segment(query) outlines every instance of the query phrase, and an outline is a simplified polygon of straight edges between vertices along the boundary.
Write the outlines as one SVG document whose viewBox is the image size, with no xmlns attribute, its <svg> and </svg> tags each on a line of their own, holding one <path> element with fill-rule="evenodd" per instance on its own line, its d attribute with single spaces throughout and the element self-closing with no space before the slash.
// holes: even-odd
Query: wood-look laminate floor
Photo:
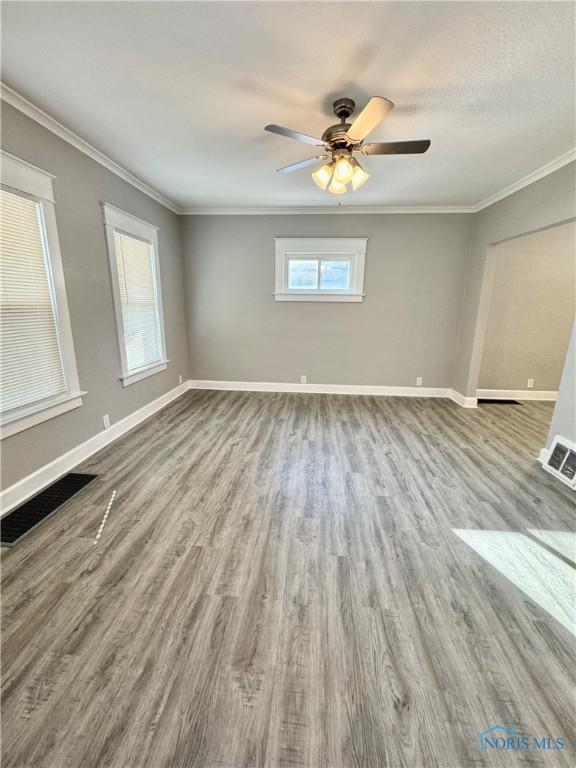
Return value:
<svg viewBox="0 0 576 768">
<path fill-rule="evenodd" d="M 387 766 L 567 766 L 573 764 L 575 641 L 569 630 L 452 530 L 573 531 L 574 509 L 571 492 L 543 472 L 534 460 L 545 441 L 552 405 L 543 403 L 463 409 L 449 401 L 324 395 L 192 391 L 82 466 L 100 477 L 15 548 L 2 551 L 3 767 L 102 768 L 166 768 L 276 766 L 349 768 Z M 566 739 L 565 751 L 481 752 L 478 734 L 493 724 L 514 725 L 517 734 Z M 118 493 L 98 545 L 93 542 L 112 490 Z"/>
</svg>

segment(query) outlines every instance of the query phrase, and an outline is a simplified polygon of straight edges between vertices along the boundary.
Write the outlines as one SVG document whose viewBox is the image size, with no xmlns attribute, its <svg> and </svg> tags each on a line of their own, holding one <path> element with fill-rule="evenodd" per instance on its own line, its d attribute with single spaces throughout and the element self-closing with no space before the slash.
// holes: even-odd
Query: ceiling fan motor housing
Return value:
<svg viewBox="0 0 576 768">
<path fill-rule="evenodd" d="M 322 141 L 329 143 L 333 149 L 349 149 L 354 146 L 346 135 L 351 126 L 347 119 L 351 116 L 355 109 L 355 102 L 349 98 L 340 98 L 333 103 L 333 108 L 335 113 L 341 122 L 328 127 L 324 132 L 322 136 Z"/>
<path fill-rule="evenodd" d="M 330 144 L 334 148 L 348 148 L 352 146 L 349 140 L 346 136 L 348 129 L 352 126 L 349 123 L 343 122 L 331 126 L 325 130 L 322 136 L 322 141 Z"/>
</svg>

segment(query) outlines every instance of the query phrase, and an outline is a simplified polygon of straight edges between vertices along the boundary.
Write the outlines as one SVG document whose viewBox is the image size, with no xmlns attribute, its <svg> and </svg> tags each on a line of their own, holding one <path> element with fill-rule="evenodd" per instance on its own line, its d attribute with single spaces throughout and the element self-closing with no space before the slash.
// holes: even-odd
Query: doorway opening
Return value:
<svg viewBox="0 0 576 768">
<path fill-rule="evenodd" d="M 575 314 L 576 254 L 576 222 L 569 222 L 506 241 L 492 247 L 490 254 L 492 283 L 477 390 L 476 394 L 481 407 L 496 406 L 497 402 L 538 403 L 539 410 L 546 411 L 546 424 L 550 423 L 567 352 Z"/>
</svg>

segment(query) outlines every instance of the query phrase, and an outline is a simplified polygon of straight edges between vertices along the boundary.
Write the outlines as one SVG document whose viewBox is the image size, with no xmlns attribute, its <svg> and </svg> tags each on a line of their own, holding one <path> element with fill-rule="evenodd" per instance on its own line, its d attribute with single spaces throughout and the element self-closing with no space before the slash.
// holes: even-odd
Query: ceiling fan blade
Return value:
<svg viewBox="0 0 576 768">
<path fill-rule="evenodd" d="M 363 140 L 384 118 L 395 106 L 392 102 L 382 97 L 372 97 L 365 107 L 354 121 L 347 133 L 347 137 L 352 143 L 357 143 Z"/>
<path fill-rule="evenodd" d="M 368 144 L 363 146 L 360 151 L 364 154 L 369 155 L 382 155 L 405 154 L 417 154 L 426 152 L 430 146 L 430 140 L 420 140 L 418 141 L 408 141 L 396 142 L 376 143 Z"/>
<path fill-rule="evenodd" d="M 308 135 L 285 127 L 272 124 L 265 126 L 266 131 L 290 138 L 294 139 L 298 141 L 316 146 L 324 146 L 324 142 L 320 139 Z"/>
<path fill-rule="evenodd" d="M 319 162 L 328 158 L 328 155 L 322 155 L 311 158 L 280 168 L 275 172 L 282 173 L 289 173 L 293 171 L 298 170 Z"/>
</svg>

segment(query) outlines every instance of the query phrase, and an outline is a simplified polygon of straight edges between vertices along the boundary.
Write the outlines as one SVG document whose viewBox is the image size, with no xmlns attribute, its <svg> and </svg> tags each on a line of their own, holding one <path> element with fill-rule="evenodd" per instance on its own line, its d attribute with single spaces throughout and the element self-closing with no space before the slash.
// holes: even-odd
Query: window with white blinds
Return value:
<svg viewBox="0 0 576 768">
<path fill-rule="evenodd" d="M 157 290 L 154 263 L 154 256 L 152 244 L 128 235 L 115 231 L 114 236 L 124 341 L 126 351 L 127 371 L 131 374 L 162 361 L 162 349 L 157 299 Z"/>
<path fill-rule="evenodd" d="M 80 392 L 57 228 L 52 175 L 4 151 L 0 151 L 0 173 L 2 185 L 0 189 L 0 421 L 2 439 L 81 406 L 84 392 Z"/>
<path fill-rule="evenodd" d="M 122 379 L 125 386 L 166 368 L 164 333 L 159 275 L 157 228 L 108 204 L 104 204 L 104 216 L 106 227 L 122 369 Z"/>
<path fill-rule="evenodd" d="M 2 189 L 0 193 L 0 279 L 0 322 L 1 357 L 0 398 L 2 413 L 60 396 L 67 392 L 67 386 L 52 281 L 50 262 L 48 257 L 41 204 L 37 201 Z"/>
</svg>

